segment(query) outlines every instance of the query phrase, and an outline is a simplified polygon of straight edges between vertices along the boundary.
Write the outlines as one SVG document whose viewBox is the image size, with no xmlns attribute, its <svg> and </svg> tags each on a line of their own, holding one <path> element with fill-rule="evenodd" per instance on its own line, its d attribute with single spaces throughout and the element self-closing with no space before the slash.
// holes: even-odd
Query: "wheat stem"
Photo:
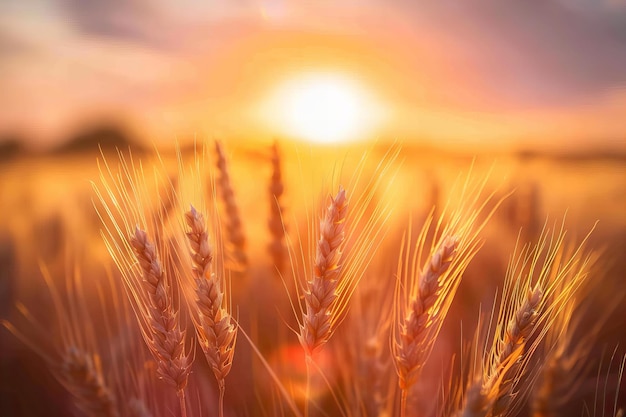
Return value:
<svg viewBox="0 0 626 417">
<path fill-rule="evenodd" d="M 181 417 L 187 417 L 186 403 L 185 394 L 184 390 L 180 390 L 178 393 L 179 403 L 180 403 Z"/>
</svg>

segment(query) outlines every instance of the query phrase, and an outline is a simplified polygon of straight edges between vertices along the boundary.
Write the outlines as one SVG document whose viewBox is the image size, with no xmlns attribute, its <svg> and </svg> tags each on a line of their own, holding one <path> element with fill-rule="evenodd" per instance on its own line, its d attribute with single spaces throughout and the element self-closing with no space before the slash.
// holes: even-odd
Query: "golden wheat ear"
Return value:
<svg viewBox="0 0 626 417">
<path fill-rule="evenodd" d="M 336 342 L 330 349 L 336 364 L 335 371 L 341 384 L 340 391 L 345 398 L 343 408 L 349 410 L 348 415 L 366 415 L 370 416 L 393 415 L 393 396 L 388 394 L 394 391 L 397 384 L 395 370 L 391 365 L 388 342 L 391 322 L 391 310 L 374 308 L 376 306 L 388 306 L 393 304 L 394 289 L 387 280 L 380 278 L 392 276 L 393 260 L 377 256 L 376 263 L 369 268 L 353 297 L 346 321 L 343 326 L 347 329 L 334 335 Z M 393 253 L 397 245 L 389 240 L 381 253 Z"/>
<path fill-rule="evenodd" d="M 555 233 L 544 229 L 538 243 L 532 248 L 528 247 L 512 257 L 509 264 L 492 343 L 486 354 L 486 360 L 479 375 L 476 376 L 466 392 L 464 404 L 458 414 L 464 417 L 487 416 L 499 417 L 514 414 L 529 394 L 529 390 L 520 390 L 519 386 L 524 377 L 534 379 L 534 375 L 529 375 L 529 365 L 534 354 L 550 327 L 554 325 L 556 317 L 572 302 L 573 294 L 586 277 L 583 266 L 588 262 L 589 256 L 584 251 L 585 240 L 572 252 L 564 256 L 563 251 L 565 232 L 562 225 Z"/>
<path fill-rule="evenodd" d="M 93 326 L 78 272 L 68 273 L 65 288 L 58 288 L 46 266 L 41 264 L 41 272 L 48 288 L 56 322 L 56 332 L 52 334 L 48 326 L 42 325 L 25 305 L 19 303 L 15 306 L 34 332 L 26 331 L 16 328 L 14 324 L 4 320 L 0 323 L 12 333 L 30 349 L 42 358 L 54 376 L 71 396 L 73 404 L 80 412 L 89 417 L 120 417 L 117 398 L 114 392 L 116 388 L 105 375 L 100 357 L 98 343 L 93 332 Z"/>
<path fill-rule="evenodd" d="M 444 283 L 444 275 L 454 260 L 459 242 L 455 236 L 446 236 L 427 262 L 419 277 L 416 294 L 410 301 L 407 307 L 405 316 L 400 318 L 399 324 L 399 336 L 394 345 L 394 357 L 398 373 L 400 388 L 405 391 L 414 384 L 424 360 L 425 348 L 435 336 L 427 334 L 428 330 L 433 329 L 433 325 L 436 319 L 435 314 L 440 311 L 441 303 L 446 300 L 449 293 L 442 293 L 442 288 L 445 292 Z M 399 267 L 401 277 L 403 266 L 401 261 Z"/>
<path fill-rule="evenodd" d="M 531 391 L 530 408 L 534 417 L 557 417 L 567 404 L 579 394 L 585 376 L 590 372 L 593 361 L 589 360 L 590 354 L 601 332 L 609 317 L 623 300 L 623 291 L 615 291 L 616 297 L 605 304 L 605 309 L 599 314 L 590 314 L 596 299 L 593 295 L 595 291 L 604 281 L 600 278 L 603 274 L 599 255 L 591 252 L 589 262 L 580 264 L 561 284 L 567 285 L 577 273 L 591 276 L 575 293 L 571 300 L 556 317 L 553 324 L 547 330 L 542 348 L 543 363 L 538 373 L 536 383 Z M 583 318 L 594 316 L 593 323 L 583 325 Z M 578 331 L 585 329 L 585 338 L 577 337 Z"/>
<path fill-rule="evenodd" d="M 75 347 L 68 348 L 63 356 L 60 366 L 59 375 L 65 386 L 73 395 L 76 401 L 77 407 L 88 416 L 119 417 L 115 398 L 105 383 L 99 363 L 99 358 L 81 350 Z"/>
<path fill-rule="evenodd" d="M 393 182 L 395 165 L 400 148 L 392 147 L 385 155 L 369 178 L 365 178 L 362 174 L 369 155 L 363 156 L 347 188 L 340 186 L 334 195 L 326 196 L 328 202 L 318 224 L 310 224 L 308 232 L 308 248 L 299 240 L 300 248 L 290 247 L 290 260 L 297 293 L 291 300 L 295 316 L 298 322 L 298 338 L 308 359 L 323 348 L 341 322 L 345 319 L 350 300 L 382 241 L 386 230 L 383 226 L 390 216 L 392 203 L 381 196 Z M 355 193 L 349 198 L 349 190 Z"/>
<path fill-rule="evenodd" d="M 485 182 L 474 182 L 469 174 L 464 181 L 452 189 L 452 195 L 456 195 L 456 208 L 450 209 L 452 201 L 444 209 L 434 225 L 432 215 L 428 216 L 416 240 L 411 237 L 411 226 L 403 238 L 397 265 L 396 276 L 395 301 L 393 309 L 393 324 L 391 337 L 392 355 L 398 377 L 398 384 L 401 391 L 400 415 L 405 416 L 410 391 L 418 379 L 424 365 L 428 359 L 461 280 L 462 275 L 481 245 L 479 235 L 501 201 L 492 202 L 493 193 L 484 193 Z M 430 247 L 426 247 L 430 238 Z"/>
<path fill-rule="evenodd" d="M 4 320 L 0 323 L 45 360 L 48 367 L 60 383 L 71 395 L 76 408 L 89 417 L 120 417 L 117 405 L 117 400 L 103 374 L 98 354 L 88 352 L 74 345 L 67 345 L 65 351 L 57 353 L 43 352 L 41 346 L 26 336 L 11 323 Z M 29 317 L 24 307 L 20 305 L 19 309 Z"/>
<path fill-rule="evenodd" d="M 218 383 L 220 392 L 219 415 L 223 417 L 223 401 L 225 389 L 225 378 L 229 373 L 232 365 L 237 337 L 237 328 L 228 309 L 228 305 L 223 286 L 223 275 L 212 272 L 213 252 L 209 240 L 207 228 L 203 216 L 193 206 L 185 215 L 188 230 L 187 235 L 190 246 L 190 252 L 193 265 L 193 271 L 196 297 L 194 307 L 196 311 L 192 315 L 199 342 L 207 361 L 211 367 Z"/>
<path fill-rule="evenodd" d="M 225 212 L 225 218 L 226 238 L 229 244 L 228 249 L 233 265 L 233 270 L 245 273 L 248 266 L 248 261 L 246 251 L 246 238 L 244 233 L 242 219 L 232 183 L 225 151 L 221 141 L 215 141 L 216 163 L 218 173 L 217 186 L 223 205 Z"/>
<path fill-rule="evenodd" d="M 165 210 L 154 210 L 157 204 L 170 204 L 161 200 L 157 191 L 160 184 L 172 182 L 167 173 L 154 169 L 154 184 L 150 183 L 141 163 L 137 164 L 119 152 L 119 167 L 114 171 L 105 158 L 101 166 L 101 185 L 93 187 L 101 203 L 99 215 L 103 223 L 102 235 L 108 250 L 121 273 L 127 295 L 138 322 L 142 336 L 157 365 L 157 375 L 175 389 L 178 396 L 182 416 L 186 415 L 185 389 L 193 360 L 192 352 L 186 346 L 186 333 L 180 321 L 179 291 L 172 276 L 176 270 L 174 248 L 170 239 L 164 241 L 163 218 L 159 217 Z M 154 236 L 159 236 L 160 240 L 154 240 Z"/>
<path fill-rule="evenodd" d="M 342 252 L 342 246 L 345 235 L 344 231 L 348 205 L 346 193 L 341 186 L 336 196 L 332 198 L 320 225 L 320 236 L 317 246 L 312 278 L 307 281 L 304 297 L 306 311 L 303 316 L 298 337 L 307 355 L 311 356 L 325 344 L 332 334 L 333 320 L 333 315 L 336 308 L 336 302 L 340 295 L 339 279 L 342 267 L 340 263 Z"/>
<path fill-rule="evenodd" d="M 303 415 L 308 416 L 308 406 L 312 400 L 311 391 L 312 371 L 319 372 L 324 379 L 323 371 L 316 362 L 318 353 L 323 349 L 346 316 L 352 296 L 381 243 L 387 229 L 383 227 L 390 216 L 392 201 L 384 198 L 393 179 L 399 147 L 392 147 L 372 172 L 365 176 L 363 172 L 369 157 L 367 153 L 362 156 L 352 178 L 346 181 L 348 187 L 339 186 L 334 194 L 325 196 L 327 205 L 321 214 L 319 222 L 311 220 L 307 213 L 308 227 L 306 239 L 302 239 L 300 233 L 296 229 L 297 241 L 288 240 L 291 270 L 295 283 L 295 294 L 290 294 L 290 302 L 297 324 L 295 332 L 304 351 L 307 370 L 307 382 Z M 335 172 L 334 182 L 340 183 L 341 173 Z M 335 395 L 336 404 L 341 403 Z"/>
<path fill-rule="evenodd" d="M 178 318 L 178 313 L 174 305 L 172 291 L 163 271 L 154 246 L 149 239 L 146 232 L 137 227 L 134 234 L 130 239 L 130 243 L 134 250 L 142 272 L 144 290 L 147 295 L 147 315 L 145 319 L 149 326 L 149 333 L 144 334 L 148 346 L 157 362 L 157 372 L 162 379 L 176 389 L 180 396 L 183 396 L 191 366 L 191 358 L 185 348 L 184 331 L 181 330 Z"/>
<path fill-rule="evenodd" d="M 268 222 L 268 227 L 270 234 L 271 240 L 268 246 L 268 251 L 271 257 L 273 267 L 279 276 L 283 276 L 287 261 L 287 250 L 285 241 L 286 227 L 284 223 L 284 217 L 285 209 L 282 203 L 282 199 L 284 191 L 284 185 L 282 176 L 281 161 L 281 156 L 278 143 L 274 142 L 272 146 L 270 159 L 272 167 L 272 173 L 270 178 L 269 193 L 270 215 Z"/>
</svg>

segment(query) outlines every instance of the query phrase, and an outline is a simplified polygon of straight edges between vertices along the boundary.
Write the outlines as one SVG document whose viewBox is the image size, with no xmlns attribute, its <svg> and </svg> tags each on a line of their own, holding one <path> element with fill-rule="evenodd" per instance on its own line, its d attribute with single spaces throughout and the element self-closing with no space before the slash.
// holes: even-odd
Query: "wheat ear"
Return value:
<svg viewBox="0 0 626 417">
<path fill-rule="evenodd" d="M 64 343 L 64 348 L 60 353 L 45 344 L 28 337 L 20 331 L 11 323 L 1 319 L 0 324 L 7 329 L 34 352 L 43 359 L 61 385 L 72 395 L 73 403 L 86 417 L 120 417 L 116 398 L 109 385 L 103 375 L 101 363 L 97 354 L 89 353 L 83 348 L 79 347 L 75 344 Z M 17 308 L 24 317 L 43 330 L 41 323 L 37 323 L 26 307 L 18 302 Z M 64 314 L 63 319 L 68 319 Z M 68 324 L 62 322 L 63 326 Z"/>
<path fill-rule="evenodd" d="M 350 204 L 354 209 L 348 210 L 348 193 L 341 185 L 335 197 L 329 197 L 330 201 L 326 211 L 322 215 L 319 226 L 311 225 L 309 231 L 316 230 L 317 234 L 309 233 L 307 237 L 312 240 L 306 249 L 300 240 L 300 253 L 289 252 L 293 276 L 297 283 L 296 291 L 298 300 L 304 299 L 304 305 L 297 303 L 301 310 L 296 312 L 296 302 L 292 302 L 298 325 L 298 338 L 308 358 L 322 347 L 329 339 L 339 324 L 344 320 L 351 298 L 380 245 L 387 230 L 383 226 L 391 214 L 392 200 L 380 197 L 379 192 L 386 192 L 393 181 L 393 164 L 400 152 L 400 147 L 392 146 L 375 169 L 365 177 L 364 168 L 369 156 L 365 153 L 349 182 L 349 190 L 356 190 L 353 195 L 354 199 Z M 309 248 L 314 249 L 314 254 L 305 255 Z M 300 254 L 302 264 L 298 265 L 297 258 Z M 304 268 L 299 273 L 296 269 Z"/>
<path fill-rule="evenodd" d="M 40 336 L 35 337 L 24 334 L 8 321 L 0 320 L 0 324 L 6 328 L 32 351 L 42 358 L 60 384 L 72 395 L 73 403 L 86 417 L 119 417 L 118 399 L 119 386 L 112 382 L 116 378 L 105 378 L 91 319 L 91 315 L 86 303 L 80 276 L 77 270 L 66 275 L 65 295 L 61 293 L 53 276 L 45 264 L 40 263 L 41 272 L 49 291 L 49 295 L 53 305 L 57 324 L 56 328 L 60 341 L 58 345 L 52 341 L 48 326 L 38 321 L 29 309 L 20 302 L 16 302 L 16 309 Z M 106 327 L 105 336 L 109 335 Z"/>
<path fill-rule="evenodd" d="M 453 188 L 454 192 L 459 194 L 457 208 L 450 207 L 450 202 L 444 207 L 438 221 L 433 224 L 432 212 L 426 219 L 416 240 L 412 239 L 410 225 L 408 233 L 403 236 L 397 267 L 391 343 L 392 353 L 401 391 L 400 415 L 404 416 L 406 412 L 410 388 L 415 384 L 424 365 L 429 357 L 460 283 L 463 273 L 481 246 L 479 235 L 488 220 L 502 201 L 497 201 L 488 211 L 487 206 L 494 194 L 483 194 L 485 183 L 472 181 L 469 174 L 459 188 Z M 431 233 L 432 237 L 430 248 L 425 247 Z"/>
<path fill-rule="evenodd" d="M 576 330 L 581 328 L 581 319 L 590 313 L 590 305 L 585 303 L 593 293 L 593 286 L 603 281 L 594 279 L 579 288 L 575 299 L 571 300 L 556 318 L 553 325 L 547 331 L 544 345 L 545 359 L 533 391 L 530 404 L 533 417 L 556 417 L 569 400 L 574 397 L 581 385 L 584 375 L 590 370 L 588 358 L 592 348 L 609 316 L 621 302 L 621 297 L 616 297 L 614 303 L 606 303 L 603 313 L 597 316 L 592 326 L 585 328 L 586 337 L 582 339 L 575 334 Z M 599 259 L 593 254 L 589 258 L 589 262 L 583 263 L 579 269 L 573 271 L 564 284 L 575 279 L 575 275 L 589 275 L 593 264 Z M 601 268 L 595 268 L 593 276 L 597 276 Z"/>
<path fill-rule="evenodd" d="M 586 277 L 584 269 L 590 260 L 590 256 L 583 253 L 584 245 L 588 237 L 573 251 L 565 256 L 563 246 L 565 233 L 562 224 L 559 231 L 550 233 L 545 227 L 535 248 L 526 248 L 516 260 L 514 255 L 508 267 L 493 345 L 488 353 L 488 361 L 480 377 L 475 379 L 467 393 L 461 413 L 464 417 L 488 416 L 495 417 L 505 415 L 523 402 L 531 390 L 527 389 L 515 391 L 522 377 L 527 376 L 533 380 L 534 374 L 528 375 L 528 362 L 560 313 L 572 302 L 574 293 L 580 286 Z"/>
<path fill-rule="evenodd" d="M 320 223 L 320 235 L 317 245 L 312 279 L 306 281 L 306 290 L 304 295 L 306 308 L 298 337 L 307 355 L 310 356 L 328 341 L 333 331 L 333 309 L 338 296 L 338 288 L 341 269 L 340 261 L 342 253 L 342 245 L 345 235 L 345 222 L 348 204 L 345 190 L 341 186 L 336 196 L 332 198 L 325 214 Z"/>
<path fill-rule="evenodd" d="M 571 347 L 574 340 L 568 325 L 569 320 L 572 319 L 572 309 L 568 309 L 567 315 L 559 320 L 557 325 L 550 329 L 546 338 L 551 340 L 546 340 L 548 347 L 547 357 L 541 369 L 540 377 L 533 392 L 531 407 L 533 417 L 556 417 L 560 407 L 564 405 L 564 400 L 572 395 L 577 387 L 577 381 L 583 368 L 584 356 L 580 356 L 578 351 L 582 345 L 576 346 L 574 353 L 568 354 L 567 350 Z"/>
<path fill-rule="evenodd" d="M 231 181 L 226 155 L 223 146 L 220 141 L 215 141 L 215 148 L 217 156 L 217 168 L 219 174 L 217 184 L 226 212 L 226 224 L 227 238 L 232 248 L 232 255 L 238 267 L 244 270 L 247 268 L 247 258 L 245 250 L 246 241 L 242 226 L 242 222 Z"/>
<path fill-rule="evenodd" d="M 99 365 L 98 356 L 94 357 L 80 349 L 73 347 L 68 347 L 63 356 L 59 372 L 59 377 L 68 391 L 72 393 L 75 399 L 75 403 L 78 408 L 88 416 L 97 417 L 119 417 L 119 412 L 117 411 L 115 398 L 105 383 Z"/>
<path fill-rule="evenodd" d="M 186 413 L 184 393 L 192 363 L 190 356 L 185 349 L 185 333 L 181 330 L 178 318 L 178 313 L 174 306 L 172 293 L 158 259 L 154 245 L 149 240 L 146 232 L 136 226 L 135 233 L 130 239 L 130 243 L 134 251 L 142 272 L 144 289 L 147 294 L 147 307 L 143 312 L 148 315 L 147 319 L 150 335 L 144 329 L 144 338 L 151 352 L 157 363 L 157 374 L 166 382 L 175 388 L 180 399 L 181 411 L 184 417 Z"/>
<path fill-rule="evenodd" d="M 508 324 L 503 339 L 499 340 L 496 351 L 494 367 L 495 371 L 484 380 L 475 381 L 468 391 L 465 405 L 462 411 L 462 417 L 483 417 L 489 415 L 498 416 L 505 412 L 510 403 L 512 392 L 514 386 L 513 382 L 520 372 L 521 361 L 524 350 L 526 340 L 533 330 L 538 315 L 538 311 L 543 295 L 541 288 L 537 287 L 528 292 L 523 304 L 516 310 Z"/>
<path fill-rule="evenodd" d="M 237 328 L 233 325 L 231 316 L 225 307 L 225 299 L 220 278 L 211 271 L 213 255 L 209 242 L 207 229 L 202 215 L 192 206 L 185 216 L 187 224 L 191 230 L 186 233 L 190 243 L 194 277 L 196 285 L 196 307 L 198 311 L 198 320 L 194 320 L 199 341 L 206 358 L 213 371 L 220 390 L 220 404 L 219 408 L 220 416 L 223 416 L 223 399 L 225 388 L 225 379 L 231 369 L 233 360 L 237 335 Z"/>
<path fill-rule="evenodd" d="M 499 372 L 491 376 L 491 380 L 487 382 L 487 387 L 496 385 L 493 381 L 500 379 L 497 395 L 492 407 L 492 416 L 499 416 L 505 413 L 509 406 L 514 395 L 513 391 L 515 379 L 514 377 L 521 365 L 519 358 L 523 355 L 526 341 L 532 331 L 537 319 L 543 294 L 542 288 L 538 285 L 533 289 L 528 291 L 527 296 L 523 304 L 516 312 L 509 324 L 506 332 L 504 340 L 501 344 L 501 349 L 498 358 L 498 363 L 503 365 Z M 498 374 L 502 374 L 501 378 Z"/>
<path fill-rule="evenodd" d="M 400 388 L 405 391 L 415 382 L 416 374 L 421 366 L 422 355 L 423 351 L 422 347 L 424 334 L 428 327 L 432 325 L 433 319 L 432 315 L 437 313 L 433 309 L 438 303 L 442 285 L 441 280 L 448 269 L 455 255 L 455 251 L 458 244 L 458 239 L 452 236 L 446 236 L 442 243 L 429 259 L 424 269 L 420 275 L 418 292 L 410 304 L 408 315 L 400 324 L 400 338 L 397 343 L 394 351 L 398 371 Z"/>
<path fill-rule="evenodd" d="M 284 186 L 282 178 L 280 152 L 279 154 L 278 144 L 274 143 L 271 149 L 271 156 L 272 172 L 269 189 L 270 207 L 270 215 L 268 223 L 271 239 L 268 249 L 272 259 L 274 268 L 280 275 L 284 270 L 286 262 L 287 250 L 285 244 L 285 227 L 283 221 L 284 208 L 281 204 L 281 200 L 284 190 Z"/>
</svg>

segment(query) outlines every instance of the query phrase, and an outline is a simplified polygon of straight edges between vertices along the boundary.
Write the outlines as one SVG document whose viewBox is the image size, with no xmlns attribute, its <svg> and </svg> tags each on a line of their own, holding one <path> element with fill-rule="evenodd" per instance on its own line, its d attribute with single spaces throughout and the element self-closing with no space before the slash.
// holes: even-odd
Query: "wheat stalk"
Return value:
<svg viewBox="0 0 626 417">
<path fill-rule="evenodd" d="M 390 363 L 386 341 L 391 322 L 390 315 L 371 307 L 375 305 L 390 305 L 393 301 L 393 289 L 380 277 L 385 276 L 389 266 L 385 261 L 368 271 L 352 299 L 346 327 L 351 330 L 335 335 L 339 340 L 332 352 L 335 358 L 340 380 L 344 382 L 346 401 L 351 410 L 347 415 L 385 415 L 388 397 L 386 389 L 390 383 L 395 384 L 396 380 L 391 378 Z"/>
<path fill-rule="evenodd" d="M 129 239 L 142 271 L 144 289 L 147 295 L 147 304 L 143 313 L 147 315 L 146 319 L 149 327 L 149 332 L 143 330 L 144 339 L 157 363 L 157 374 L 166 382 L 175 388 L 180 399 L 181 411 L 184 417 L 186 412 L 184 393 L 192 363 L 190 355 L 185 349 L 185 332 L 181 330 L 177 312 L 174 306 L 172 293 L 158 259 L 154 245 L 149 240 L 146 232 L 137 227 L 134 235 Z"/>
<path fill-rule="evenodd" d="M 503 365 L 499 372 L 492 375 L 485 387 L 491 387 L 496 385 L 495 380 L 500 379 L 497 395 L 493 404 L 491 413 L 493 417 L 503 415 L 510 405 L 514 395 L 513 389 L 516 382 L 513 376 L 516 375 L 520 366 L 519 356 L 523 354 L 525 344 L 528 337 L 531 333 L 539 314 L 540 305 L 543 295 L 542 288 L 538 285 L 533 289 L 528 291 L 527 296 L 522 305 L 516 312 L 509 323 L 504 340 L 500 342 L 500 352 L 497 359 L 498 363 Z"/>
<path fill-rule="evenodd" d="M 217 184 L 218 189 L 223 202 L 226 213 L 226 231 L 227 238 L 232 248 L 232 255 L 238 267 L 245 271 L 248 262 L 245 250 L 246 241 L 242 225 L 242 221 L 232 185 L 225 152 L 223 146 L 220 141 L 215 141 L 215 148 L 217 156 L 217 161 L 216 163 L 219 174 Z"/>
<path fill-rule="evenodd" d="M 38 321 L 27 307 L 17 302 L 17 310 L 30 324 L 39 333 L 38 337 L 27 336 L 19 330 L 10 322 L 3 320 L 0 323 L 35 353 L 42 358 L 57 380 L 72 396 L 74 405 L 88 417 L 119 417 L 117 399 L 113 389 L 120 389 L 104 377 L 96 340 L 92 328 L 93 324 L 85 300 L 77 297 L 74 291 L 82 290 L 80 275 L 77 271 L 66 275 L 65 295 L 61 294 L 47 266 L 40 263 L 41 272 L 48 288 L 50 297 L 54 306 L 55 316 L 60 343 L 51 343 L 52 335 L 48 334 L 49 328 Z"/>
<path fill-rule="evenodd" d="M 559 413 L 560 408 L 576 395 L 577 390 L 581 385 L 583 376 L 589 369 L 590 361 L 586 360 L 605 322 L 618 305 L 619 298 L 614 302 L 605 305 L 602 313 L 596 316 L 592 326 L 585 328 L 586 337 L 582 339 L 574 334 L 575 330 L 581 328 L 581 319 L 590 312 L 590 305 L 586 304 L 595 289 L 594 285 L 603 281 L 594 279 L 579 288 L 576 295 L 556 318 L 553 325 L 548 329 L 545 339 L 544 353 L 546 357 L 539 373 L 538 380 L 532 392 L 531 410 L 534 417 L 556 417 Z M 582 263 L 578 269 L 572 270 L 565 283 L 569 282 L 577 275 L 589 275 L 593 264 L 597 261 L 598 257 L 591 254 L 587 263 Z M 596 268 L 594 275 L 598 275 L 600 268 Z"/>
<path fill-rule="evenodd" d="M 77 407 L 87 415 L 94 417 L 119 417 L 119 412 L 117 411 L 115 398 L 105 383 L 99 365 L 98 358 L 91 355 L 76 347 L 68 347 L 61 361 L 61 365 L 59 371 L 59 376 L 67 390 L 73 394 Z"/>
<path fill-rule="evenodd" d="M 396 343 L 394 351 L 399 378 L 400 389 L 406 390 L 414 383 L 423 360 L 423 338 L 426 331 L 433 323 L 433 315 L 438 311 L 433 311 L 435 306 L 439 304 L 443 276 L 450 266 L 454 257 L 459 242 L 455 236 L 446 236 L 439 247 L 430 258 L 420 276 L 417 295 L 412 300 L 408 309 L 408 315 L 399 324 L 399 339 Z"/>
<path fill-rule="evenodd" d="M 537 287 L 528 291 L 523 303 L 517 308 L 507 324 L 503 339 L 499 339 L 493 351 L 495 359 L 492 373 L 477 381 L 469 388 L 465 404 L 461 414 L 464 417 L 483 417 L 489 415 L 496 417 L 503 414 L 510 405 L 516 381 L 523 370 L 521 360 L 524 353 L 525 342 L 533 330 L 536 323 L 543 295 L 541 288 Z"/>
<path fill-rule="evenodd" d="M 501 416 L 506 415 L 525 399 L 531 390 L 518 391 L 517 387 L 524 376 L 532 379 L 532 375 L 528 375 L 528 366 L 530 359 L 558 316 L 573 300 L 573 294 L 580 286 L 586 277 L 584 268 L 591 258 L 583 253 L 583 249 L 587 238 L 573 251 L 565 256 L 563 245 L 565 234 L 562 224 L 560 230 L 551 234 L 545 227 L 535 247 L 524 250 L 516 259 L 513 255 L 509 264 L 494 338 L 492 346 L 488 353 L 487 363 L 480 376 L 473 381 L 468 389 L 464 404 L 459 414 L 465 417 Z"/>
<path fill-rule="evenodd" d="M 305 303 L 306 312 L 304 313 L 298 337 L 307 355 L 311 356 L 327 342 L 333 332 L 333 312 L 338 295 L 338 288 L 341 269 L 340 261 L 342 253 L 341 249 L 345 234 L 344 230 L 348 204 L 345 190 L 341 186 L 336 196 L 332 198 L 324 216 L 320 223 L 320 235 L 316 248 L 316 254 L 313 271 L 313 276 L 306 282 Z"/>
<path fill-rule="evenodd" d="M 307 358 L 311 358 L 330 338 L 337 327 L 344 319 L 351 298 L 379 246 L 386 231 L 383 226 L 390 215 L 391 202 L 382 198 L 378 193 L 387 190 L 393 179 L 389 177 L 389 172 L 399 152 L 399 147 L 392 147 L 366 181 L 362 181 L 363 165 L 367 160 L 367 154 L 364 154 L 349 183 L 349 189 L 355 189 L 353 210 L 348 210 L 347 192 L 341 185 L 335 197 L 330 196 L 328 205 L 319 222 L 319 226 L 311 225 L 308 233 L 314 253 L 307 256 L 299 234 L 300 252 L 292 252 L 293 246 L 289 244 L 292 273 L 296 283 L 296 300 L 304 299 L 304 305 L 291 299 L 291 303 L 298 325 L 298 338 Z M 298 264 L 298 256 L 301 257 L 302 264 Z"/>
<path fill-rule="evenodd" d="M 272 259 L 273 266 L 279 274 L 283 273 L 285 267 L 287 250 L 285 244 L 285 227 L 283 219 L 284 217 L 284 208 L 281 203 L 281 198 L 284 191 L 284 186 L 282 178 L 280 152 L 276 141 L 271 148 L 271 156 L 272 172 L 269 189 L 270 205 L 270 215 L 268 223 L 271 239 L 268 249 Z"/>
<path fill-rule="evenodd" d="M 225 304 L 224 293 L 220 279 L 217 275 L 211 272 L 213 254 L 210 246 L 207 229 L 202 215 L 192 206 L 185 216 L 187 224 L 191 230 L 186 233 L 190 244 L 196 288 L 196 300 L 195 305 L 198 311 L 199 320 L 194 320 L 201 347 L 218 383 L 220 394 L 219 416 L 223 416 L 223 400 L 225 389 L 225 379 L 232 367 L 237 335 L 237 328 L 233 325 L 231 316 L 224 306 Z"/>
<path fill-rule="evenodd" d="M 403 235 L 396 273 L 395 303 L 393 309 L 393 323 L 391 338 L 392 355 L 398 378 L 398 384 L 401 392 L 400 415 L 406 415 L 407 404 L 410 390 L 417 380 L 431 352 L 455 295 L 463 273 L 481 246 L 478 236 L 502 200 L 495 203 L 489 212 L 485 209 L 494 194 L 485 195 L 483 191 L 485 183 L 473 183 L 469 174 L 461 186 L 460 192 L 453 188 L 453 192 L 460 194 L 458 198 L 459 206 L 453 209 L 447 206 L 443 209 L 440 218 L 432 231 L 433 221 L 432 213 L 427 217 L 415 242 L 411 235 L 411 225 L 407 234 Z M 431 245 L 424 260 L 425 245 L 431 231 L 433 236 Z M 485 216 L 484 220 L 479 220 L 479 216 Z M 424 262 L 422 268 L 418 265 Z M 444 218 L 448 219 L 444 225 Z"/>
</svg>

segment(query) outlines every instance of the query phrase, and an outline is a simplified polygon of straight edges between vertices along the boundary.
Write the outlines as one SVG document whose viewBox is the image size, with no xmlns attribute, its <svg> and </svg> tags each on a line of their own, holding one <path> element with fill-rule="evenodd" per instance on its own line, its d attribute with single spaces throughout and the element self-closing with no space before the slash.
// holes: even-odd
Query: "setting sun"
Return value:
<svg viewBox="0 0 626 417">
<path fill-rule="evenodd" d="M 351 141 L 363 138 L 364 135 L 369 135 L 380 115 L 376 110 L 364 87 L 348 77 L 335 74 L 309 74 L 293 78 L 281 85 L 275 92 L 269 104 L 265 108 L 270 110 L 266 117 L 285 134 L 295 138 L 320 143 L 331 143 Z"/>
</svg>

